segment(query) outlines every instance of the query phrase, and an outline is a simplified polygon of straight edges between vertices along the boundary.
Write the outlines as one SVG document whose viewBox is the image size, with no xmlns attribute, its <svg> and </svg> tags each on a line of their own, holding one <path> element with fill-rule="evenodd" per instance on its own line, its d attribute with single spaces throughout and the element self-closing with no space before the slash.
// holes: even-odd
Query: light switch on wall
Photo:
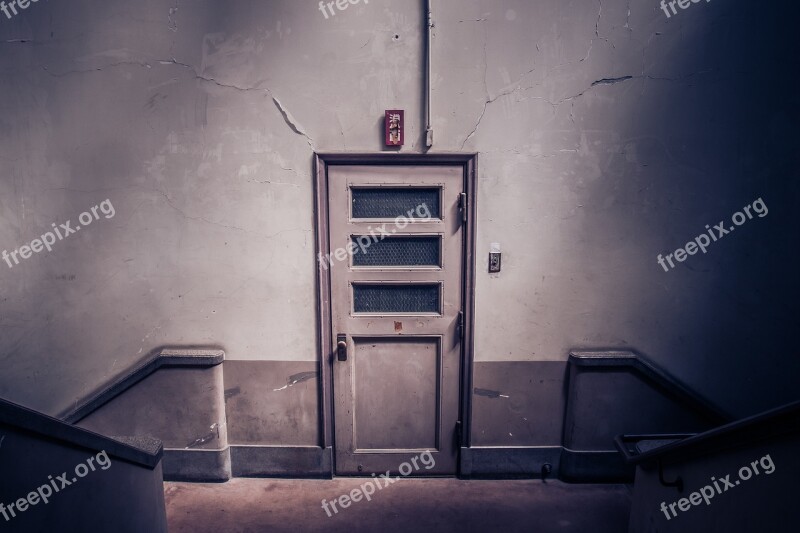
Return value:
<svg viewBox="0 0 800 533">
<path fill-rule="evenodd" d="M 488 269 L 489 273 L 496 273 L 501 271 L 501 258 L 500 243 L 490 243 L 489 265 Z"/>
</svg>

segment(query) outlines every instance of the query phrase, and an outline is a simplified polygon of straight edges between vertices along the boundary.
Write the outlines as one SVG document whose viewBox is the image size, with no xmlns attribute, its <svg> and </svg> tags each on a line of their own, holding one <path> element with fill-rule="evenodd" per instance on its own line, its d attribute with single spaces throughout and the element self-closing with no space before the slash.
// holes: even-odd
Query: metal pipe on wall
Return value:
<svg viewBox="0 0 800 533">
<path fill-rule="evenodd" d="M 427 19 L 426 56 L 425 93 L 426 146 L 429 148 L 433 146 L 433 131 L 431 123 L 431 54 L 433 30 L 434 26 L 432 12 L 432 0 L 425 0 Z"/>
</svg>

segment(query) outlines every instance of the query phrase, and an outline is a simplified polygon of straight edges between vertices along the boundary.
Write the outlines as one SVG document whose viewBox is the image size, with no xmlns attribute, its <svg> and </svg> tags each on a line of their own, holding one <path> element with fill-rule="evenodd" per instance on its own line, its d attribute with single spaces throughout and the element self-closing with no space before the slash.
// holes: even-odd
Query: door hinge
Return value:
<svg viewBox="0 0 800 533">
<path fill-rule="evenodd" d="M 457 325 L 458 331 L 457 333 L 458 337 L 463 344 L 465 334 L 464 313 L 463 311 L 459 311 L 458 316 L 458 320 Z"/>
<path fill-rule="evenodd" d="M 455 422 L 454 434 L 456 442 L 456 446 L 457 448 L 461 447 L 462 441 L 462 423 L 460 420 Z"/>
<path fill-rule="evenodd" d="M 466 192 L 461 192 L 459 196 L 458 206 L 461 211 L 462 218 L 462 222 L 467 222 L 468 212 L 468 200 Z"/>
</svg>

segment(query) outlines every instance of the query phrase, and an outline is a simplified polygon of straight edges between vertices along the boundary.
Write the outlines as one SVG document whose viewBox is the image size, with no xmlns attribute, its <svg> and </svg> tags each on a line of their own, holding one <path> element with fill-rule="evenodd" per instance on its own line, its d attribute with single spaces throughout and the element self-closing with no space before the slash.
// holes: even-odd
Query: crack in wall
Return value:
<svg viewBox="0 0 800 533">
<path fill-rule="evenodd" d="M 272 100 L 280 112 L 287 125 L 297 134 L 306 138 L 307 142 L 312 149 L 314 149 L 313 141 L 305 132 L 301 126 L 297 122 L 291 114 L 276 97 L 272 96 Z"/>
<path fill-rule="evenodd" d="M 482 111 L 473 129 L 464 140 L 461 145 L 461 150 L 463 150 L 466 143 L 476 132 L 486 112 L 488 105 L 491 101 L 491 97 L 489 93 L 487 79 L 488 66 L 487 49 L 487 38 L 486 31 L 484 28 L 483 60 L 484 65 L 483 78 L 483 83 L 486 96 Z"/>
<path fill-rule="evenodd" d="M 204 222 L 213 225 L 224 228 L 243 232 L 249 234 L 257 235 L 264 238 L 270 239 L 287 232 L 298 231 L 308 234 L 311 230 L 300 228 L 293 228 L 282 230 L 272 234 L 266 234 L 250 230 L 237 226 L 233 226 L 224 224 L 198 216 L 192 216 L 188 214 L 173 203 L 171 198 L 164 192 L 154 187 L 153 191 L 158 193 L 163 196 L 168 205 L 173 209 L 182 215 L 185 219 Z"/>
<path fill-rule="evenodd" d="M 632 79 L 632 76 L 621 76 L 623 77 L 611 78 L 605 78 L 594 81 L 590 86 L 593 87 L 599 85 L 611 85 L 622 82 Z"/>
<path fill-rule="evenodd" d="M 594 81 L 585 89 L 574 95 L 563 98 L 554 102 L 546 98 L 538 96 L 526 98 L 520 100 L 538 99 L 547 102 L 555 110 L 562 104 L 566 102 L 571 102 L 574 106 L 574 101 L 584 95 L 592 89 L 599 86 L 620 84 L 632 80 L 667 81 L 680 81 L 687 79 L 696 75 L 706 73 L 711 71 L 702 71 L 675 78 L 656 77 L 647 75 L 628 75 L 616 77 L 611 77 L 601 78 Z M 484 117 L 489 105 L 501 98 L 520 91 L 527 91 L 533 89 L 535 86 L 523 87 L 518 86 L 500 93 L 494 97 L 487 97 L 483 104 L 483 108 L 474 127 L 461 144 L 462 151 L 467 141 L 474 136 Z M 570 112 L 570 120 L 575 124 L 573 109 Z"/>
<path fill-rule="evenodd" d="M 256 86 L 252 87 L 244 87 L 232 84 L 222 82 L 214 78 L 200 75 L 192 65 L 180 62 L 173 58 L 167 60 L 156 60 L 159 64 L 179 66 L 191 70 L 194 74 L 195 78 L 199 80 L 214 84 L 220 87 L 245 92 L 253 91 L 266 93 L 272 98 L 273 102 L 279 111 L 284 121 L 293 132 L 305 138 L 310 148 L 315 151 L 313 140 L 298 123 L 298 122 L 283 104 L 273 94 L 269 88 Z M 46 66 L 42 67 L 45 72 L 54 77 L 63 77 L 74 74 L 78 74 L 94 72 L 101 72 L 106 69 L 126 65 L 131 65 L 143 67 L 150 69 L 153 65 L 144 61 L 133 61 L 129 60 L 111 63 L 103 66 L 90 69 L 65 71 L 60 73 L 51 72 Z"/>
</svg>

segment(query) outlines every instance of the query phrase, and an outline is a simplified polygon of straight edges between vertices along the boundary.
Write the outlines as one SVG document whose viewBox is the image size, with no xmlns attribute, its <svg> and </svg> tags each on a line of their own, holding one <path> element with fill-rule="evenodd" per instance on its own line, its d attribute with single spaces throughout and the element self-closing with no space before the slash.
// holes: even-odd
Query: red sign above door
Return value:
<svg viewBox="0 0 800 533">
<path fill-rule="evenodd" d="M 402 146 L 404 143 L 404 110 L 385 110 L 385 146 Z"/>
</svg>

